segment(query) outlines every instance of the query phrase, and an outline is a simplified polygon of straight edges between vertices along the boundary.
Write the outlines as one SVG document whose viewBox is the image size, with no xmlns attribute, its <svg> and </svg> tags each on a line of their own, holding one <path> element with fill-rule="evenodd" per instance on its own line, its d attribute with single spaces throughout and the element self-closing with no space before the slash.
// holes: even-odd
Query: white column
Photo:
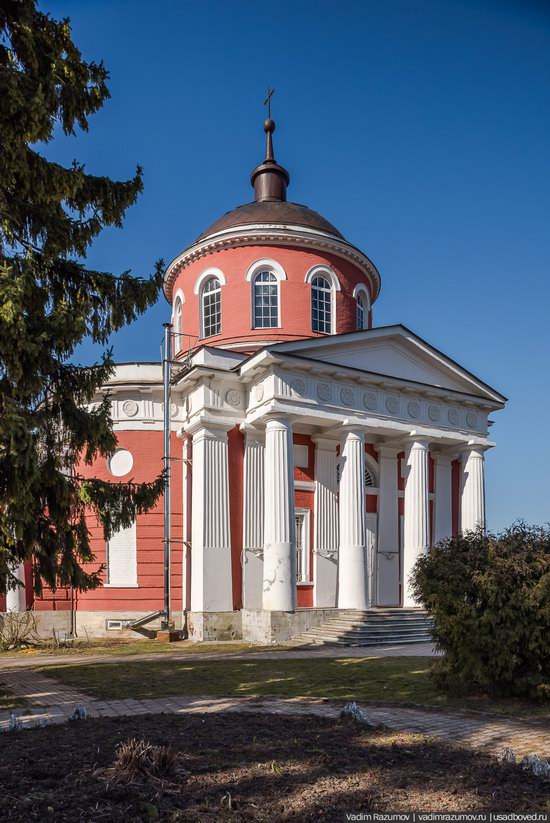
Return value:
<svg viewBox="0 0 550 823">
<path fill-rule="evenodd" d="M 24 587 L 17 587 L 15 590 L 10 588 L 6 592 L 6 612 L 20 612 L 25 611 L 25 591 Z M 24 582 L 24 567 L 22 563 L 12 569 L 13 572 L 16 578 L 22 582 Z"/>
<path fill-rule="evenodd" d="M 336 441 L 323 438 L 313 438 L 316 446 L 315 457 L 314 536 L 314 607 L 336 607 L 338 541 L 338 498 Z"/>
<path fill-rule="evenodd" d="M 378 446 L 379 470 L 378 523 L 377 558 L 377 581 L 376 604 L 380 606 L 399 606 L 399 521 L 398 498 L 398 449 L 390 446 Z"/>
<path fill-rule="evenodd" d="M 364 609 L 368 607 L 366 549 L 365 542 L 365 491 L 364 487 L 365 451 L 364 431 L 354 428 L 344 429 L 340 453 L 339 524 L 339 533 L 338 608 Z"/>
<path fill-rule="evenodd" d="M 274 416 L 267 419 L 266 427 L 265 456 L 264 557 L 263 592 L 263 609 L 270 611 L 294 611 L 296 607 L 296 554 L 294 500 L 294 474 L 292 432 L 291 420 L 283 416 Z"/>
<path fill-rule="evenodd" d="M 412 440 L 406 451 L 406 463 L 404 509 L 403 587 L 403 606 L 408 607 L 419 605 L 414 599 L 410 588 L 409 579 L 410 574 L 418 558 L 429 549 L 429 516 L 428 471 L 428 443 L 422 440 Z"/>
<path fill-rule="evenodd" d="M 227 429 L 220 426 L 206 425 L 193 432 L 192 517 L 191 563 L 191 610 L 197 612 L 233 611 L 232 587 L 229 503 L 228 458 Z"/>
<path fill-rule="evenodd" d="M 461 513 L 460 518 L 460 528 L 462 532 L 476 529 L 480 526 L 485 529 L 485 498 L 484 475 L 484 448 L 478 446 L 467 449 L 462 455 Z"/>
<path fill-rule="evenodd" d="M 435 491 L 434 532 L 433 543 L 435 544 L 441 540 L 447 539 L 452 536 L 452 460 L 451 456 L 435 452 L 431 454 L 435 463 Z"/>
<path fill-rule="evenodd" d="M 264 534 L 264 433 L 253 429 L 246 429 L 245 434 L 244 462 L 243 525 L 243 603 L 245 609 L 262 609 Z"/>
</svg>

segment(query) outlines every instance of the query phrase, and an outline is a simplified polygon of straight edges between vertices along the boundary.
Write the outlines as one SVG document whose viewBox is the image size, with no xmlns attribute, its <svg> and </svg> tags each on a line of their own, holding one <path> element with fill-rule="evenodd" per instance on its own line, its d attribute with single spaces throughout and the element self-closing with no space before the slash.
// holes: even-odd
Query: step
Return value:
<svg viewBox="0 0 550 823">
<path fill-rule="evenodd" d="M 396 638 L 379 639 L 367 642 L 364 641 L 356 642 L 334 638 L 317 638 L 311 640 L 315 645 L 334 645 L 346 647 L 355 646 L 371 646 L 394 645 L 411 645 L 421 643 L 431 643 L 432 639 L 429 635 L 406 639 Z"/>
</svg>

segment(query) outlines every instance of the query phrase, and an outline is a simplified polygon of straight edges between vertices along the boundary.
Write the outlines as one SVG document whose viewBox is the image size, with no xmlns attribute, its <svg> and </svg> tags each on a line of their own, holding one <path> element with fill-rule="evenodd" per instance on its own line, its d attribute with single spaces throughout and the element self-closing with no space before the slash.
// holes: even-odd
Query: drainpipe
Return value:
<svg viewBox="0 0 550 823">
<path fill-rule="evenodd" d="M 164 323 L 163 376 L 164 414 L 164 465 L 165 479 L 164 502 L 164 606 L 163 619 L 161 623 L 161 629 L 167 631 L 170 627 L 170 556 L 171 522 L 170 486 L 171 482 L 170 451 L 171 417 L 171 331 L 173 326 L 169 323 Z"/>
</svg>

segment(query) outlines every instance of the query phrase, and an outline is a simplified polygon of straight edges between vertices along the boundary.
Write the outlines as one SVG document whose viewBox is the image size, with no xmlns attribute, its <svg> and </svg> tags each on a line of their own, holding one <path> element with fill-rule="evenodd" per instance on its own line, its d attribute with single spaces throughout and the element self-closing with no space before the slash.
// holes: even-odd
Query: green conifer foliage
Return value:
<svg viewBox="0 0 550 823">
<path fill-rule="evenodd" d="M 88 118 L 108 99 L 107 72 L 102 63 L 86 63 L 72 40 L 68 20 L 58 21 L 38 11 L 35 0 L 2 0 L 0 7 L 0 585 L 15 586 L 12 568 L 24 559 L 34 557 L 36 593 L 40 593 L 44 582 L 51 587 L 72 586 L 82 591 L 99 585 L 99 573 L 85 567 L 93 559 L 85 516 L 91 508 L 102 522 L 106 538 L 155 504 L 164 487 L 163 475 L 148 484 L 112 483 L 80 477 L 78 466 L 114 452 L 116 439 L 109 416 L 109 397 L 93 410 L 87 405 L 114 370 L 110 349 L 92 369 L 73 365 L 69 359 L 84 336 L 105 346 L 112 332 L 131 322 L 156 301 L 162 281 L 162 260 L 149 278 L 91 270 L 84 263 L 88 247 L 105 226 L 121 226 L 123 217 L 143 188 L 140 168 L 132 179 L 120 182 L 89 174 L 76 160 L 69 169 L 45 159 L 35 146 L 52 140 L 56 126 L 68 135 L 88 128 Z"/>
</svg>

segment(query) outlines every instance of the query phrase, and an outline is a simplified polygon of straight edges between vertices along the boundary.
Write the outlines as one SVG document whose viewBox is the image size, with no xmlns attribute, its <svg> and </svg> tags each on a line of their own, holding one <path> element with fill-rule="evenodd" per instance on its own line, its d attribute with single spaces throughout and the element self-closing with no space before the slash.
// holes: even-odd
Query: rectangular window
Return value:
<svg viewBox="0 0 550 823">
<path fill-rule="evenodd" d="M 310 512 L 308 508 L 301 510 L 296 510 L 295 515 L 296 541 L 296 577 L 297 583 L 304 583 L 310 581 L 310 550 L 310 532 L 309 528 L 310 522 Z"/>
<path fill-rule="evenodd" d="M 106 585 L 112 587 L 137 587 L 137 552 L 136 525 L 135 521 L 129 528 L 124 528 L 112 535 L 106 546 Z"/>
</svg>

